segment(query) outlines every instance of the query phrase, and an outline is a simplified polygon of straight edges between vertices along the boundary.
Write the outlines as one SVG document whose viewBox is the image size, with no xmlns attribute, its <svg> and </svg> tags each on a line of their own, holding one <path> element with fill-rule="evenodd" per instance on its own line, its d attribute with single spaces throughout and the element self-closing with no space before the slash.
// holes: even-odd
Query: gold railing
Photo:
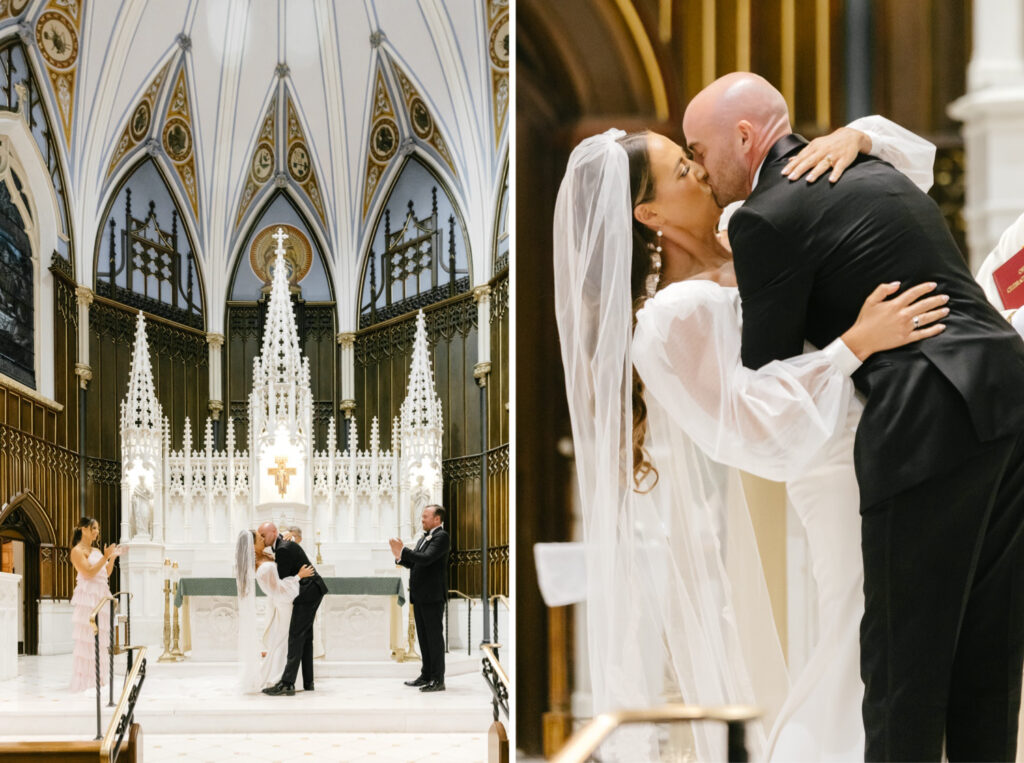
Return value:
<svg viewBox="0 0 1024 763">
<path fill-rule="evenodd" d="M 100 760 L 109 763 L 117 760 L 125 735 L 130 733 L 136 704 L 146 673 L 146 647 L 125 646 L 125 650 L 138 650 L 138 655 L 124 683 L 118 703 L 109 723 L 100 748 Z"/>
<path fill-rule="evenodd" d="M 727 761 L 745 762 L 749 759 L 745 745 L 745 724 L 758 718 L 760 714 L 756 708 L 745 706 L 704 707 L 695 705 L 670 704 L 659 707 L 637 710 L 624 710 L 599 715 L 574 734 L 565 745 L 552 759 L 552 763 L 581 763 L 589 759 L 607 737 L 622 725 L 688 722 L 709 720 L 726 723 L 728 731 Z"/>
</svg>

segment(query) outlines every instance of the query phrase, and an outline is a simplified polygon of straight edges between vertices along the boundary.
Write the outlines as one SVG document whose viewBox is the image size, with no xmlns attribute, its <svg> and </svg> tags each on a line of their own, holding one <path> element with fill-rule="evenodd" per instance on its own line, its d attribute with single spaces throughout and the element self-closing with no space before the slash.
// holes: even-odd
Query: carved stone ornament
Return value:
<svg viewBox="0 0 1024 763">
<path fill-rule="evenodd" d="M 92 378 L 92 369 L 88 364 L 80 363 L 75 363 L 75 373 L 79 378 L 79 384 L 82 389 L 86 389 L 88 383 Z"/>
</svg>

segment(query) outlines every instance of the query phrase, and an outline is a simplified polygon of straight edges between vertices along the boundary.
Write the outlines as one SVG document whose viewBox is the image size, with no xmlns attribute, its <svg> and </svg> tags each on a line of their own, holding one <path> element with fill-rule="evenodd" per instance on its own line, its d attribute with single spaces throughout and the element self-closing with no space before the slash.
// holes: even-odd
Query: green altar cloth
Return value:
<svg viewBox="0 0 1024 763">
<path fill-rule="evenodd" d="M 373 595 L 396 596 L 399 606 L 405 605 L 404 587 L 402 579 L 398 577 L 328 577 L 324 579 L 328 589 L 328 595 Z M 237 590 L 235 578 L 180 578 L 175 599 L 175 607 L 181 607 L 184 596 L 237 596 Z M 256 589 L 256 596 L 265 596 L 257 584 Z"/>
</svg>

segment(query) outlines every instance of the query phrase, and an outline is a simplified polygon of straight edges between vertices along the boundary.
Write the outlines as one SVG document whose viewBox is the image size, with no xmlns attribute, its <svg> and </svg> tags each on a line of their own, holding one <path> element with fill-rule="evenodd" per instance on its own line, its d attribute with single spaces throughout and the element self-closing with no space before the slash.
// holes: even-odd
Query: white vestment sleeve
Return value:
<svg viewBox="0 0 1024 763">
<path fill-rule="evenodd" d="M 983 262 L 976 275 L 976 280 L 981 286 L 989 300 L 998 309 L 1003 310 L 1004 306 L 993 278 L 993 272 L 1006 262 L 1024 247 L 1024 213 L 1002 234 L 996 246 Z"/>
<path fill-rule="evenodd" d="M 653 396 L 676 426 L 680 427 L 712 460 L 781 482 L 800 474 L 839 428 L 845 426 L 853 386 L 848 374 L 860 364 L 844 345 L 768 364 L 757 371 L 744 367 L 740 359 L 740 331 L 736 292 L 711 282 L 694 280 L 668 285 L 638 313 L 633 343 L 633 361 L 645 386 L 645 395 Z"/>
<path fill-rule="evenodd" d="M 874 115 L 856 119 L 847 126 L 867 134 L 873 143 L 870 154 L 891 164 L 913 182 L 923 191 L 927 192 L 933 184 L 933 171 L 936 149 L 934 144 L 884 117 Z"/>
</svg>

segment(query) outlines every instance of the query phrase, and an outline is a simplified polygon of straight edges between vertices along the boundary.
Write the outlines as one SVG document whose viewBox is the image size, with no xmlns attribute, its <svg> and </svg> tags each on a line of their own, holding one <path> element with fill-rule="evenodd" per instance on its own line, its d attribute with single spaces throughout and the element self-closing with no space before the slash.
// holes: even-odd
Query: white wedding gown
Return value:
<svg viewBox="0 0 1024 763">
<path fill-rule="evenodd" d="M 770 680 L 758 685 L 759 658 L 755 655 L 743 666 L 729 666 L 720 677 L 699 676 L 688 684 L 706 695 L 682 698 L 695 703 L 743 702 L 761 704 L 766 710 L 768 744 L 760 744 L 755 731 L 751 746 L 758 757 L 780 761 L 863 761 L 864 734 L 861 716 L 863 689 L 859 667 L 859 626 L 864 607 L 858 487 L 853 466 L 853 440 L 861 409 L 848 376 L 858 365 L 841 342 L 784 362 L 774 362 L 755 372 L 741 366 L 741 312 L 738 290 L 695 279 L 666 286 L 638 312 L 632 348 L 633 362 L 646 388 L 651 458 L 663 483 L 654 489 L 671 497 L 659 500 L 686 507 L 692 527 L 704 520 L 692 512 L 690 505 L 704 502 L 703 510 L 719 515 L 715 525 L 733 531 L 737 525 L 723 502 L 707 487 L 722 464 L 786 483 L 787 494 L 806 532 L 818 598 L 819 639 L 803 671 L 795 678 L 781 706 L 773 704 Z M 852 125 L 872 134 L 875 152 L 923 186 L 931 185 L 930 144 L 878 117 Z M 731 572 L 716 600 L 723 610 L 764 607 L 763 580 L 741 587 Z M 769 654 L 775 635 L 744 633 L 741 621 L 734 627 L 747 654 L 760 638 Z M 698 757 L 712 760 L 721 752 L 695 732 Z M 727 564 L 732 538 L 716 539 Z"/>
<path fill-rule="evenodd" d="M 299 580 L 298 576 L 279 577 L 276 562 L 263 562 L 256 571 L 256 579 L 260 588 L 268 599 L 268 620 L 263 639 L 266 654 L 260 664 L 260 687 L 266 687 L 277 683 L 283 675 L 288 651 L 288 635 L 292 611 L 293 601 L 299 594 Z"/>
</svg>

